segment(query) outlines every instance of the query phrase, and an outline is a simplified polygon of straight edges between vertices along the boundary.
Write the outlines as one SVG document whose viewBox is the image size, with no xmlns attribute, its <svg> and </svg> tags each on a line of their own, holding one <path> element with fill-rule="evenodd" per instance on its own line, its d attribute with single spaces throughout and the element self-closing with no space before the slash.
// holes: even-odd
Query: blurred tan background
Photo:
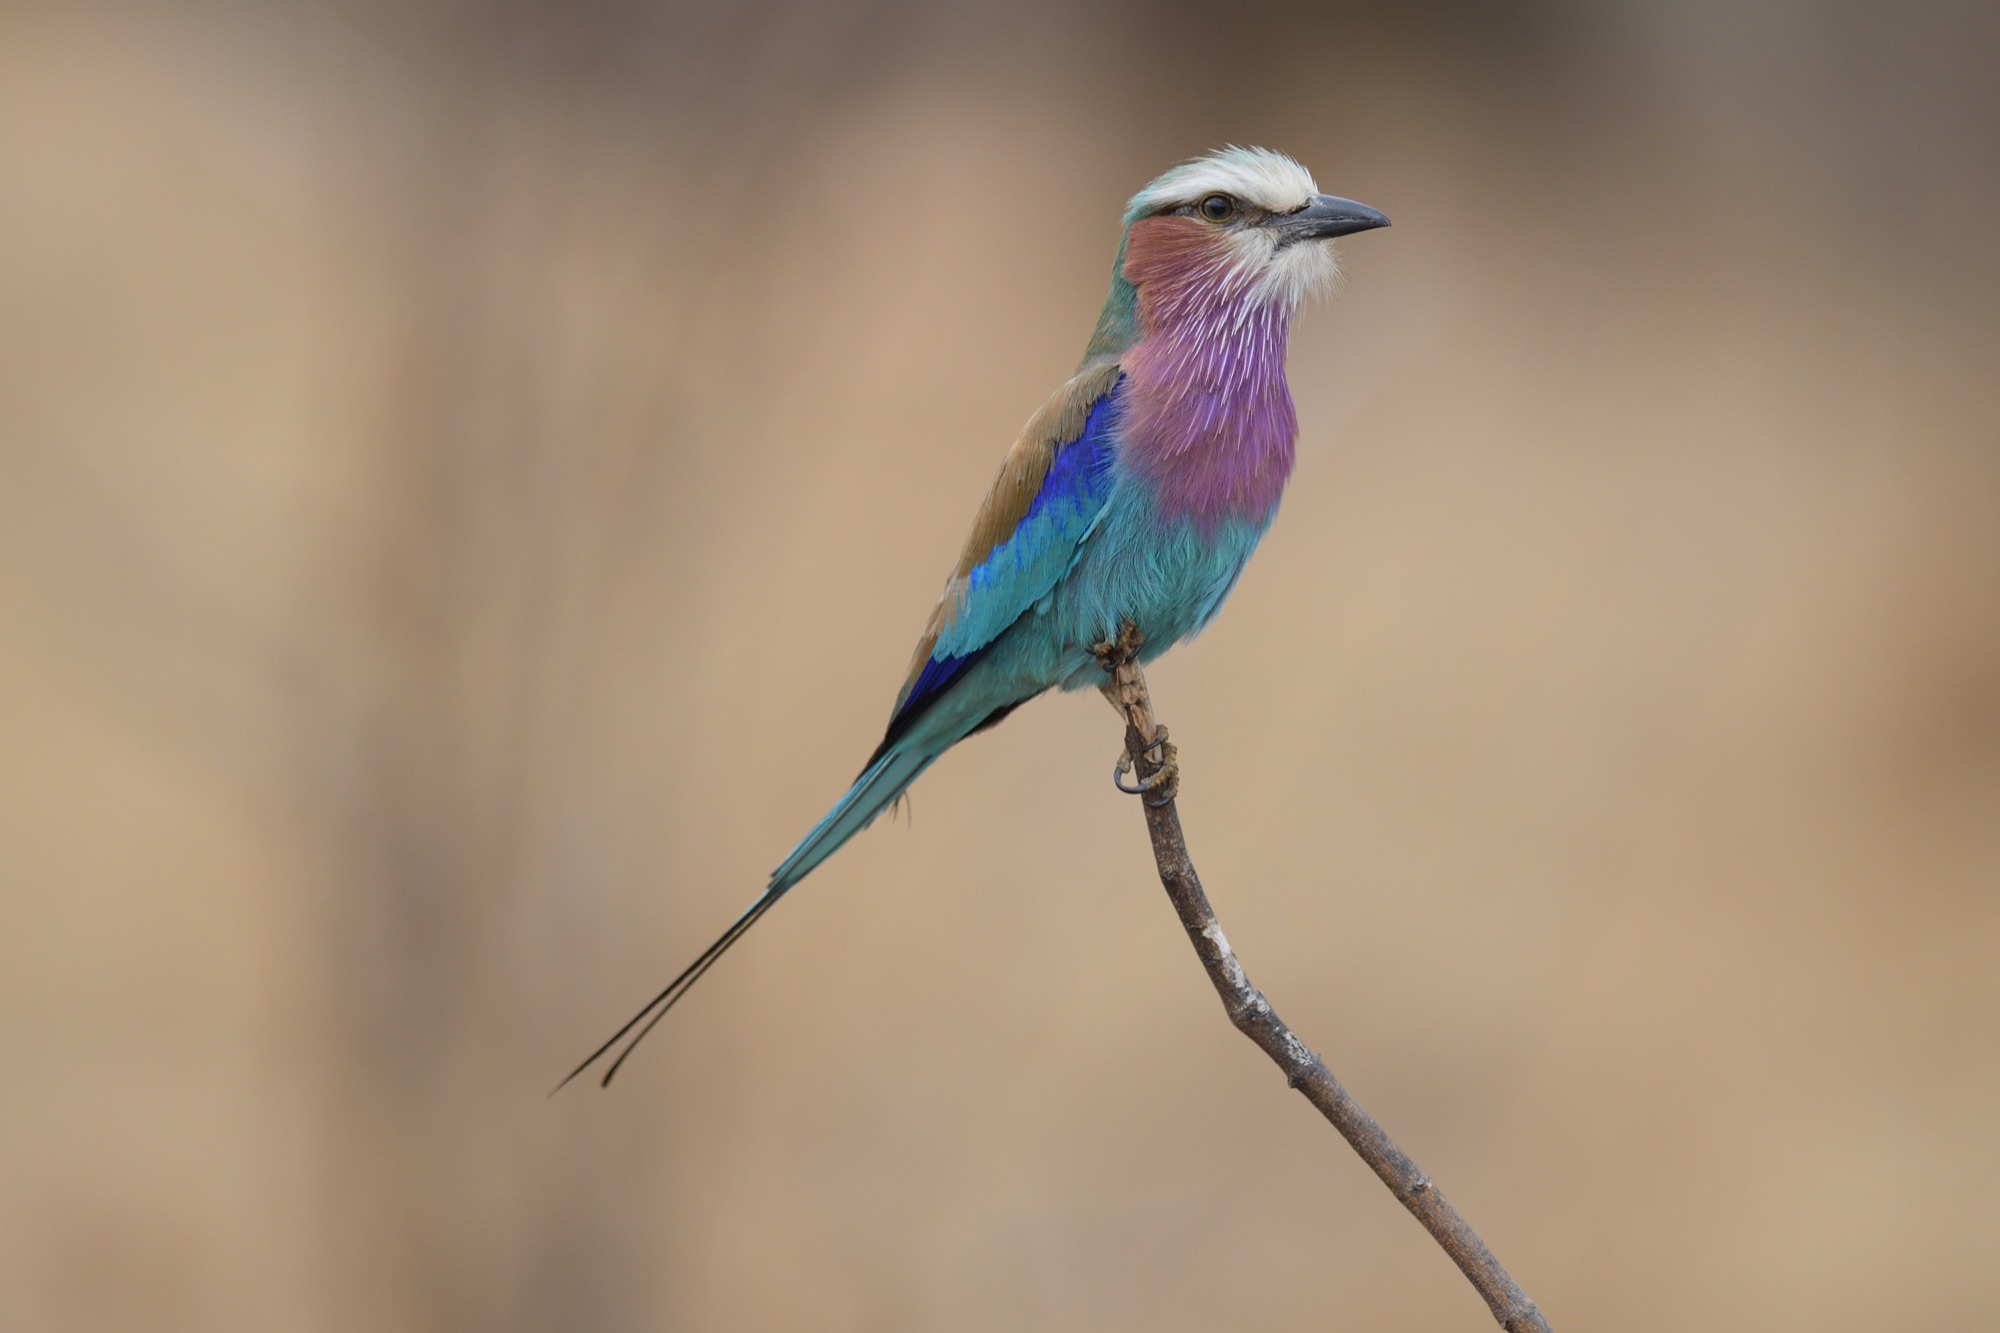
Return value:
<svg viewBox="0 0 2000 1333">
<path fill-rule="evenodd" d="M 1992 6 L 1843 3 L 1211 6 L 325 3 L 4 8 L 0 21 L 0 1328 L 11 1330 L 1479 1330 L 1487 1314 L 1416 1225 L 1224 1018 L 1153 879 L 1138 812 L 1108 784 L 1117 725 L 1095 698 L 1043 700 L 943 761 L 915 790 L 913 822 L 878 825 L 787 901 L 660 1029 L 611 1094 L 547 1088 L 736 913 L 877 740 L 910 646 L 1005 443 L 1078 356 L 1104 290 L 1122 200 L 1168 163 L 1231 140 L 1281 147 L 1397 225 L 1347 243 L 1348 291 L 1302 318 L 1291 355 L 1302 461 L 1278 524 L 1219 624 L 1153 676 L 1188 767 L 1183 808 L 1195 854 L 1252 976 L 1468 1214 L 1562 1330 L 1973 1330 L 2000 1327 L 2000 24 Z"/>
</svg>

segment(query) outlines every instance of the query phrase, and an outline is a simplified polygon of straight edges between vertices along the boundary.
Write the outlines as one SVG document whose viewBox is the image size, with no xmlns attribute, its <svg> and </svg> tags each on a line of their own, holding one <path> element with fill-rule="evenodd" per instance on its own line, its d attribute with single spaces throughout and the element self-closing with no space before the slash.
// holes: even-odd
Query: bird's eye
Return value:
<svg viewBox="0 0 2000 1333">
<path fill-rule="evenodd" d="M 1237 211 L 1236 201 L 1227 195 L 1218 193 L 1207 196 L 1200 201 L 1197 208 L 1201 216 L 1208 221 L 1217 222 L 1225 221 Z"/>
</svg>

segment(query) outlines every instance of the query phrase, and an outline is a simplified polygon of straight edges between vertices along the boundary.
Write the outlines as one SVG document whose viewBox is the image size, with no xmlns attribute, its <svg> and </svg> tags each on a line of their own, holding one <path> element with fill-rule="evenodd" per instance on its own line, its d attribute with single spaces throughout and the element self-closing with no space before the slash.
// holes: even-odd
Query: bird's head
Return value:
<svg viewBox="0 0 2000 1333">
<path fill-rule="evenodd" d="M 1247 304 L 1289 316 L 1308 298 L 1327 290 L 1339 276 L 1332 238 L 1389 225 L 1389 218 L 1365 204 L 1319 192 L 1311 175 L 1291 157 L 1267 149 L 1228 147 L 1173 168 L 1144 187 L 1128 204 L 1112 296 L 1093 346 L 1141 334 L 1146 324 Z"/>
</svg>

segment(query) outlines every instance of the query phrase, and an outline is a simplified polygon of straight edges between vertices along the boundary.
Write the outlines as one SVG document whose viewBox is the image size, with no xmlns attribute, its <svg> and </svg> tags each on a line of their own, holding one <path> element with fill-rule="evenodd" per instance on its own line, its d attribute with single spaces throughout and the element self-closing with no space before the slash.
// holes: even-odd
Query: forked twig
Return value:
<svg viewBox="0 0 2000 1333">
<path fill-rule="evenodd" d="M 1289 1085 L 1301 1092 L 1325 1116 L 1455 1262 L 1508 1333 L 1551 1332 L 1545 1317 L 1438 1189 L 1335 1078 L 1322 1060 L 1292 1033 L 1247 976 L 1224 935 L 1189 856 L 1177 812 L 1174 760 L 1155 720 L 1137 654 L 1144 637 L 1128 622 L 1117 640 L 1093 650 L 1111 679 L 1104 691 L 1126 719 L 1126 753 L 1143 789 L 1162 793 L 1142 802 L 1160 879 L 1233 1024 L 1284 1070 Z"/>
</svg>

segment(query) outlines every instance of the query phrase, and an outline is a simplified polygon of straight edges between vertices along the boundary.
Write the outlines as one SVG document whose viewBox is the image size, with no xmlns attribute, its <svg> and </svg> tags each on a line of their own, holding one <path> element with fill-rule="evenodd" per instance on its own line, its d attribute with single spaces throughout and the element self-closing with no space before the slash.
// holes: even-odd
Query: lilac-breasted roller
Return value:
<svg viewBox="0 0 2000 1333">
<path fill-rule="evenodd" d="M 849 789 L 774 871 L 764 892 L 722 936 L 569 1077 L 574 1078 L 635 1028 L 639 1030 L 602 1080 L 607 1084 L 633 1048 L 700 976 L 775 902 L 887 808 L 946 750 L 1050 688 L 1074 690 L 1104 681 L 1091 647 L 1114 639 L 1128 621 L 1143 634 L 1142 662 L 1199 631 L 1213 617 L 1271 522 L 1293 463 L 1297 423 L 1285 376 L 1289 321 L 1307 298 L 1328 288 L 1338 274 L 1331 239 L 1389 224 L 1385 215 L 1354 201 L 1318 193 L 1310 173 L 1291 158 L 1269 150 L 1228 148 L 1174 168 L 1144 187 L 1128 205 L 1109 294 L 1080 366 L 1028 423 L 1004 460 L 916 649 L 882 741 Z"/>
</svg>

